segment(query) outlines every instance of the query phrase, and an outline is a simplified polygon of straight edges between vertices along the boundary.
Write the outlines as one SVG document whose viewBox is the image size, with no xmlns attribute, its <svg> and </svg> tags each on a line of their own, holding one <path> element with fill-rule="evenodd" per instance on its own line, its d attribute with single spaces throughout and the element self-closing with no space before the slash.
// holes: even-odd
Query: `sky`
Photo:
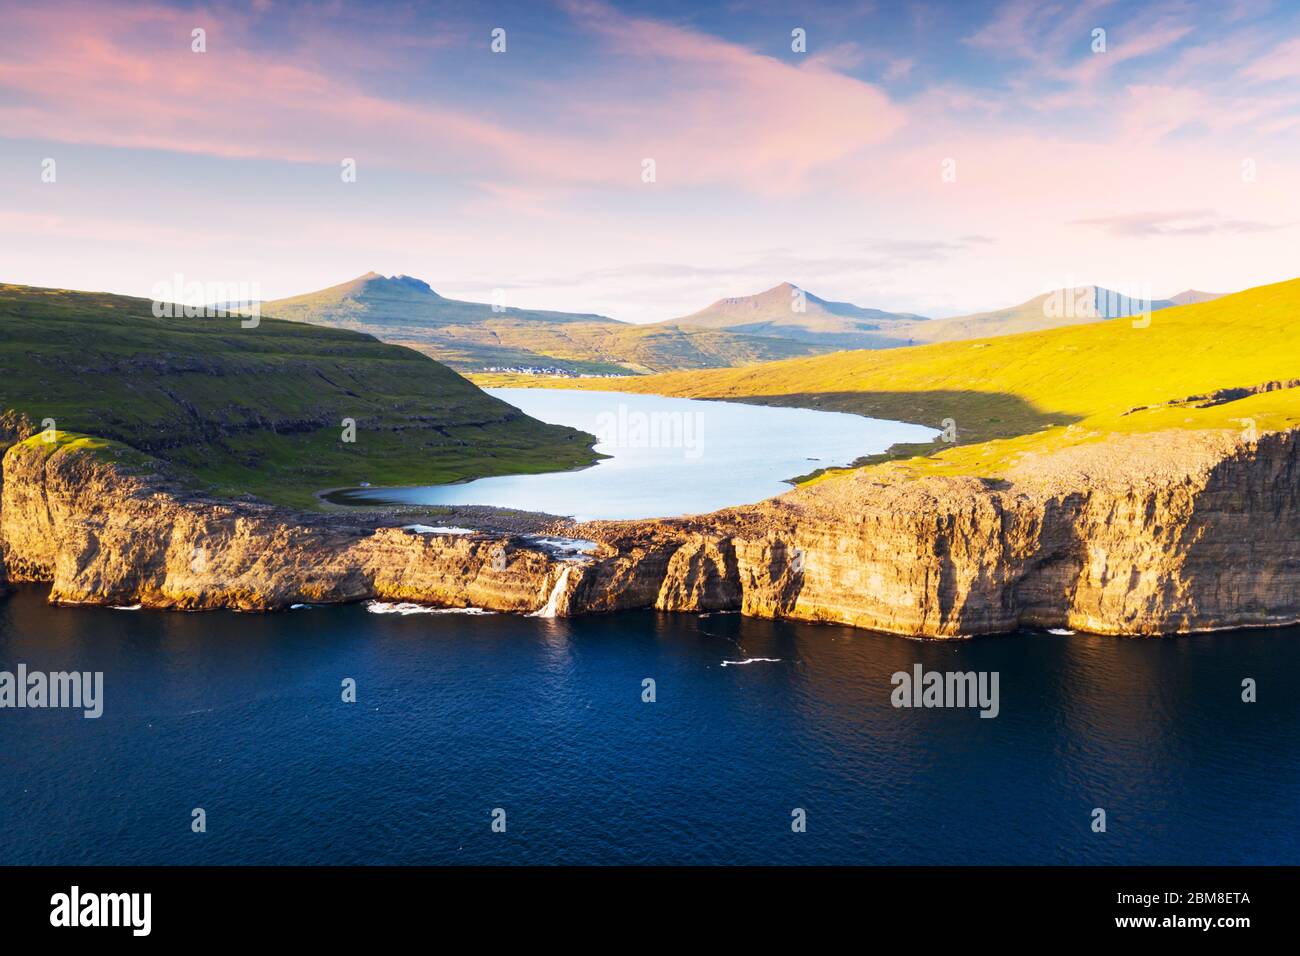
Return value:
<svg viewBox="0 0 1300 956">
<path fill-rule="evenodd" d="M 148 296 L 162 282 L 240 283 L 269 300 L 334 285 L 370 271 L 418 276 L 443 295 L 651 322 L 690 313 L 722 297 L 755 293 L 787 280 L 821 297 L 938 317 L 1008 305 L 1054 288 L 1091 283 L 1161 297 L 1190 287 L 1219 293 L 1300 276 L 1300 10 L 1298 0 L 903 2 L 735 2 L 318 3 L 0 2 L 0 281 Z"/>
</svg>

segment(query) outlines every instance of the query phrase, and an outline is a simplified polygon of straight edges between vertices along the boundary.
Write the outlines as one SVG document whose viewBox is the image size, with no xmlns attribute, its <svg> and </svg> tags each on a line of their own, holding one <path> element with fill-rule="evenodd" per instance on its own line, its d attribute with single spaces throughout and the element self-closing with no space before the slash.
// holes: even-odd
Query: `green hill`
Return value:
<svg viewBox="0 0 1300 956">
<path fill-rule="evenodd" d="M 263 303 L 261 314 L 327 326 L 368 331 L 386 341 L 406 345 L 464 372 L 482 372 L 490 368 L 549 368 L 572 374 L 623 375 L 668 370 L 727 367 L 826 351 L 804 344 L 722 332 L 627 324 L 595 314 L 554 312 L 506 307 L 496 312 L 490 304 L 450 299 L 439 295 L 421 280 L 405 276 L 387 278 L 372 272 L 340 285 L 304 295 Z"/>
<path fill-rule="evenodd" d="M 483 369 L 509 367 L 547 367 L 574 374 L 635 375 L 666 371 L 731 367 L 819 353 L 827 351 L 795 342 L 703 330 L 687 330 L 669 326 L 563 324 L 550 325 L 500 319 L 469 327 L 443 327 L 421 336 L 396 327 L 383 332 L 381 338 L 414 348 L 479 379 Z"/>
<path fill-rule="evenodd" d="M 53 418 L 58 432 L 94 436 L 167 462 L 183 480 L 225 496 L 247 493 L 278 503 L 310 507 L 316 490 L 368 482 L 376 484 L 441 483 L 485 475 L 551 471 L 593 462 L 592 437 L 572 429 L 544 424 L 491 397 L 444 366 L 410 350 L 382 343 L 369 335 L 266 318 L 255 328 L 241 328 L 239 318 L 156 319 L 147 299 L 0 284 L 0 412 L 13 409 L 37 424 Z M 355 442 L 342 441 L 344 418 L 355 421 Z"/>
<path fill-rule="evenodd" d="M 290 320 L 317 322 L 321 324 L 353 323 L 362 326 L 427 326 L 434 320 L 441 325 L 469 325 L 503 317 L 548 325 L 573 323 L 622 324 L 612 319 L 597 315 L 502 307 L 502 311 L 494 311 L 493 305 L 446 298 L 434 292 L 426 282 L 409 276 L 385 277 L 372 271 L 351 281 L 311 293 L 264 303 L 262 313 Z"/>
<path fill-rule="evenodd" d="M 854 351 L 767 364 L 750 368 L 642 377 L 619 385 L 629 391 L 837 410 L 944 427 L 947 420 L 955 426 L 957 443 L 897 450 L 905 455 L 924 452 L 905 467 L 993 476 L 1024 454 L 1100 439 L 1109 433 L 1152 431 L 1175 428 L 1280 429 L 1300 424 L 1300 280 L 1293 279 L 1192 305 L 1168 307 L 1151 315 L 1149 322 L 1122 318 L 1001 337 L 878 351 Z M 586 383 L 554 383 L 578 387 L 592 387 Z"/>
</svg>

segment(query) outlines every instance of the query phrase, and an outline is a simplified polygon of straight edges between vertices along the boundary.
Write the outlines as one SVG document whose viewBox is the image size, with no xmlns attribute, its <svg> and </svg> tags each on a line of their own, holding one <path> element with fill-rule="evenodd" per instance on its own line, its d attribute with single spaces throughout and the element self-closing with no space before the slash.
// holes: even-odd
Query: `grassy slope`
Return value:
<svg viewBox="0 0 1300 956">
<path fill-rule="evenodd" d="M 498 319 L 480 326 L 480 336 L 490 336 L 492 341 L 523 354 L 531 353 L 537 363 L 574 365 L 574 371 L 645 374 L 660 371 L 728 367 L 820 353 L 825 350 L 799 342 L 707 330 L 686 330 L 671 326 L 591 325 L 578 323 L 548 327 Z M 484 364 L 515 364 L 481 361 L 469 367 L 482 368 Z M 477 345 L 481 350 L 488 343 L 481 341 Z M 440 342 L 437 348 L 448 348 Z M 448 335 L 443 342 L 453 341 Z"/>
<path fill-rule="evenodd" d="M 542 424 L 479 391 L 450 370 L 417 353 L 382 343 L 367 335 L 264 318 L 256 329 L 241 329 L 238 318 L 156 319 L 146 299 L 0 285 L 0 408 L 20 410 L 37 424 L 53 418 L 60 432 L 112 440 L 171 463 L 181 476 L 222 495 L 248 493 L 283 504 L 311 506 L 317 489 L 368 481 L 374 484 L 442 483 L 483 475 L 558 470 L 591 462 L 590 437 L 571 429 Z M 343 418 L 356 420 L 356 443 L 341 442 Z"/>
<path fill-rule="evenodd" d="M 1247 418 L 1261 431 L 1294 426 L 1300 421 L 1300 389 L 1285 389 L 1201 409 L 1188 404 L 1124 413 L 1140 406 L 1154 406 L 1214 391 L 1300 377 L 1300 279 L 1233 294 L 1211 302 L 1161 310 L 1151 316 L 1149 328 L 1135 328 L 1131 320 L 1120 319 L 1011 336 L 892 350 L 847 352 L 739 369 L 638 378 L 618 384 L 622 390 L 840 410 L 943 427 L 944 418 L 956 421 L 958 445 L 905 449 L 929 454 L 892 467 L 914 471 L 997 475 L 1026 454 L 1099 439 L 1109 432 L 1153 431 L 1171 428 L 1243 428 Z M 551 382 L 568 387 L 603 387 L 597 383 Z"/>
<path fill-rule="evenodd" d="M 313 317 L 303 321 L 366 329 L 384 340 L 414 348 L 463 372 L 475 372 L 490 366 L 555 366 L 578 374 L 644 374 L 659 371 L 727 367 L 819 353 L 827 350 L 798 342 L 706 330 L 680 330 L 672 327 L 570 322 L 550 324 L 506 317 L 465 325 L 447 325 L 416 329 L 409 325 L 354 324 Z"/>
</svg>

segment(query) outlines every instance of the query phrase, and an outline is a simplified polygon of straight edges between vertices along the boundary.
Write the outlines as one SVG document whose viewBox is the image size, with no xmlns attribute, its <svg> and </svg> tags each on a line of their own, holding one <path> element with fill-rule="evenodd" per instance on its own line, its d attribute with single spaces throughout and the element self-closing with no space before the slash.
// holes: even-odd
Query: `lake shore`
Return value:
<svg viewBox="0 0 1300 956">
<path fill-rule="evenodd" d="M 460 483 L 352 488 L 329 494 L 332 504 L 445 506 L 484 505 L 573 517 L 577 520 L 652 520 L 698 514 L 755 503 L 790 490 L 793 475 L 847 466 L 866 455 L 880 455 L 900 441 L 930 440 L 937 432 L 925 426 L 821 410 L 767 407 L 600 390 L 560 391 L 493 389 L 491 396 L 516 406 L 533 419 L 597 436 L 595 450 L 603 459 L 589 467 L 544 473 L 489 477 Z"/>
</svg>

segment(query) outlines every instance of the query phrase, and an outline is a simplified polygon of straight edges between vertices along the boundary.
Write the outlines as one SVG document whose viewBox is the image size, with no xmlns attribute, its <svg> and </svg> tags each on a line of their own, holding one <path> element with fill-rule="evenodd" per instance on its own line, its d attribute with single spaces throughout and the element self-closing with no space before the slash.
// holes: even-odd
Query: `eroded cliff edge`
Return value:
<svg viewBox="0 0 1300 956">
<path fill-rule="evenodd" d="M 47 447 L 38 438 L 11 446 L 4 455 L 0 505 L 0 555 L 9 581 L 50 583 L 50 601 L 68 604 L 142 605 L 159 608 L 273 610 L 299 603 L 332 603 L 374 598 L 518 612 L 532 611 L 545 603 L 563 569 L 551 555 L 521 539 L 497 535 L 449 536 L 421 534 L 362 521 L 307 515 L 267 505 L 221 501 L 188 494 L 155 475 L 135 473 L 86 451 Z"/>
<path fill-rule="evenodd" d="M 1173 431 L 1096 439 L 1050 455 L 1027 457 L 999 480 L 907 476 L 870 468 L 820 482 L 759 504 L 686 519 L 575 524 L 566 533 L 601 542 L 585 562 L 564 561 L 530 539 L 506 535 L 428 535 L 356 519 L 304 515 L 269 506 L 203 499 L 80 450 L 43 448 L 38 439 L 14 444 L 4 453 L 0 511 L 0 557 L 9 580 L 49 582 L 53 602 L 272 610 L 292 605 L 376 598 L 527 613 L 550 607 L 561 616 L 646 607 L 670 611 L 738 610 L 748 615 L 834 622 L 913 636 L 944 637 L 1008 632 L 1022 626 L 1061 627 L 1100 633 L 1149 634 L 1288 623 L 1300 619 L 1300 484 L 1296 430 L 1249 437 L 1232 431 Z"/>
<path fill-rule="evenodd" d="M 762 503 L 696 519 L 633 527 L 601 524 L 580 529 L 613 545 L 621 556 L 584 569 L 572 606 L 585 610 L 652 605 L 665 610 L 737 608 L 750 615 L 836 622 L 908 635 L 938 637 L 1008 632 L 1021 626 L 1062 627 L 1099 633 L 1148 634 L 1287 623 L 1300 619 L 1300 555 L 1296 432 L 1271 433 L 1250 441 L 1229 431 L 1174 431 L 1109 439 L 1026 461 L 998 482 L 967 478 L 880 479 L 867 469 Z"/>
</svg>

